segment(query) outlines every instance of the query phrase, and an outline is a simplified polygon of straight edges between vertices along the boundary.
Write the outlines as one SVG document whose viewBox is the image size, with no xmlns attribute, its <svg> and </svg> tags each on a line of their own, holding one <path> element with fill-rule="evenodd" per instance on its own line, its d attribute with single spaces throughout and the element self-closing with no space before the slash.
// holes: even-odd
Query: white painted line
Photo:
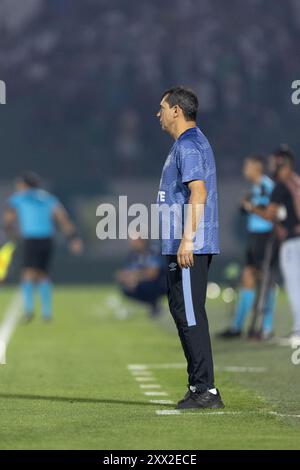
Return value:
<svg viewBox="0 0 300 470">
<path fill-rule="evenodd" d="M 266 371 L 268 369 L 264 367 L 255 367 L 235 366 L 228 366 L 220 367 L 216 366 L 215 369 L 215 370 L 228 372 L 245 373 L 249 372 L 250 373 L 261 373 Z"/>
<path fill-rule="evenodd" d="M 136 376 L 138 377 L 134 377 L 136 381 L 141 382 L 151 381 L 151 382 L 153 381 L 153 377 L 149 377 L 145 376 L 146 377 Z"/>
<path fill-rule="evenodd" d="M 187 365 L 183 363 L 163 363 L 159 364 L 159 363 L 157 364 L 145 364 L 141 365 L 148 369 L 186 369 Z"/>
<path fill-rule="evenodd" d="M 153 364 L 138 364 L 128 365 L 128 369 L 136 371 L 140 370 L 147 371 L 153 369 L 186 369 L 187 365 L 184 363 L 155 363 Z M 231 372 L 240 373 L 264 373 L 267 369 L 266 367 L 240 366 L 233 366 L 215 366 L 215 369 L 219 371 Z"/>
<path fill-rule="evenodd" d="M 145 370 L 131 370 L 131 374 L 134 376 L 153 376 L 153 373 L 151 371 Z"/>
<path fill-rule="evenodd" d="M 288 417 L 295 418 L 300 418 L 300 414 L 288 414 L 280 413 L 273 411 L 256 411 L 258 412 L 252 411 L 247 412 L 239 411 L 212 411 L 209 409 L 202 409 L 194 409 L 194 411 L 178 410 L 174 409 L 160 410 L 156 410 L 156 415 L 179 415 L 186 416 L 184 415 L 200 416 L 204 416 L 206 417 L 212 415 L 216 416 L 217 415 L 242 415 L 246 416 L 255 415 L 263 415 L 263 414 L 281 417 L 284 418 Z"/>
<path fill-rule="evenodd" d="M 2 365 L 6 364 L 6 344 L 5 342 L 0 340 L 0 364 Z"/>
<path fill-rule="evenodd" d="M 157 399 L 152 399 L 148 401 L 151 403 L 156 404 L 160 404 L 164 405 L 167 404 L 171 405 L 176 403 L 175 402 L 171 400 Z"/>
<path fill-rule="evenodd" d="M 0 352 L 0 364 L 6 364 L 6 349 L 21 316 L 22 297 L 20 292 L 18 291 L 13 297 L 4 315 L 4 318 L 0 326 L 0 345 L 1 343 Z"/>
<path fill-rule="evenodd" d="M 161 388 L 161 385 L 157 384 L 139 384 L 142 389 L 150 389 Z"/>
<path fill-rule="evenodd" d="M 176 409 L 172 410 L 156 410 L 155 414 L 156 413 L 158 415 L 180 415 L 181 413 L 181 411 L 179 410 L 175 410 Z"/>
<path fill-rule="evenodd" d="M 194 409 L 193 413 L 185 410 L 174 410 L 171 409 L 167 410 L 156 410 L 156 414 L 159 415 L 180 415 L 180 414 L 184 416 L 187 415 L 199 416 L 220 415 L 236 415 L 245 414 L 241 412 L 227 411 L 211 411 L 207 409 Z"/>
<path fill-rule="evenodd" d="M 280 417 L 287 417 L 300 418 L 300 414 L 287 414 L 270 411 L 269 414 L 272 415 Z"/>
<path fill-rule="evenodd" d="M 127 366 L 129 370 L 145 370 L 149 367 L 143 364 L 130 364 Z"/>
<path fill-rule="evenodd" d="M 145 392 L 143 393 L 147 396 L 168 396 L 168 393 L 166 392 L 156 392 L 152 391 L 154 392 Z"/>
</svg>

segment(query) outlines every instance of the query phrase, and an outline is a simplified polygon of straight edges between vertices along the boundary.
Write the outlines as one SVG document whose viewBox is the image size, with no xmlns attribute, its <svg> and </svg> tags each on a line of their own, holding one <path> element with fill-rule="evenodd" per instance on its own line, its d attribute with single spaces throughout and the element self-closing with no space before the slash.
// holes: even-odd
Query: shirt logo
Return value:
<svg viewBox="0 0 300 470">
<path fill-rule="evenodd" d="M 161 202 L 165 202 L 165 198 L 166 194 L 165 191 L 159 191 L 158 194 L 158 201 Z"/>
<path fill-rule="evenodd" d="M 177 265 L 177 263 L 173 262 L 169 264 L 169 268 L 171 268 L 168 270 L 172 271 L 176 271 Z"/>
</svg>

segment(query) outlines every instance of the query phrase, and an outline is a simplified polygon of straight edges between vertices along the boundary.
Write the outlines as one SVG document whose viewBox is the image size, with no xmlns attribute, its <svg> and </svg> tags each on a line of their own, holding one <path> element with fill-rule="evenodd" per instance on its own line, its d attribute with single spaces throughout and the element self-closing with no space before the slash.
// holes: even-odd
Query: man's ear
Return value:
<svg viewBox="0 0 300 470">
<path fill-rule="evenodd" d="M 178 105 L 175 105 L 173 108 L 174 117 L 178 117 L 180 112 L 180 109 Z"/>
</svg>

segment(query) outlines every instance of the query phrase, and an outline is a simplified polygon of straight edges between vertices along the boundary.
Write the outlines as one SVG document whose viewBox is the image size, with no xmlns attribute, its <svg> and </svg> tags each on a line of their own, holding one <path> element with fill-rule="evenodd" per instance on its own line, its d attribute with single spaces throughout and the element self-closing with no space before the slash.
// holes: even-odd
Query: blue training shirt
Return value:
<svg viewBox="0 0 300 470">
<path fill-rule="evenodd" d="M 56 197 L 44 190 L 35 188 L 14 193 L 8 200 L 8 206 L 16 210 L 20 232 L 23 238 L 45 238 L 53 236 L 55 231 L 53 216 L 54 209 L 59 206 L 60 203 Z"/>
<path fill-rule="evenodd" d="M 250 202 L 255 206 L 267 206 L 270 201 L 270 197 L 274 187 L 274 183 L 267 175 L 263 175 L 259 184 L 252 184 Z M 273 223 L 253 213 L 249 213 L 247 217 L 247 228 L 248 232 L 253 233 L 265 233 L 271 231 L 273 228 Z"/>
<path fill-rule="evenodd" d="M 163 168 L 158 196 L 158 203 L 161 211 L 163 205 L 170 207 L 176 207 L 170 218 L 170 227 L 166 227 L 166 221 L 162 210 L 160 213 L 160 219 L 162 243 L 162 254 L 177 254 L 184 228 L 184 205 L 189 203 L 190 192 L 187 183 L 194 180 L 201 180 L 205 181 L 207 193 L 207 198 L 204 210 L 204 216 L 202 220 L 199 224 L 194 242 L 194 254 L 217 254 L 220 252 L 219 243 L 218 201 L 215 162 L 212 149 L 207 139 L 197 126 L 187 130 L 176 140 L 168 156 Z M 181 236 L 178 236 L 180 230 Z"/>
</svg>

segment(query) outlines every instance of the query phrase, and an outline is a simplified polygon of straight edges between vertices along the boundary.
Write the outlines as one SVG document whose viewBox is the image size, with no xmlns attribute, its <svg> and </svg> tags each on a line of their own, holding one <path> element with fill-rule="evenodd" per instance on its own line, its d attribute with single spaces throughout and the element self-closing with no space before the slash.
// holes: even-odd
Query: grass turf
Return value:
<svg viewBox="0 0 300 470">
<path fill-rule="evenodd" d="M 229 341 L 213 340 L 214 358 L 217 366 L 216 381 L 226 405 L 226 414 L 213 414 L 209 411 L 199 411 L 168 416 L 157 416 L 156 410 L 172 409 L 173 405 L 158 405 L 149 402 L 151 398 L 163 398 L 177 401 L 185 392 L 186 374 L 184 369 L 153 369 L 155 380 L 169 396 L 163 397 L 147 397 L 128 369 L 128 364 L 170 363 L 183 363 L 183 357 L 176 333 L 169 316 L 150 322 L 143 307 L 128 305 L 132 313 L 128 318 L 118 319 L 112 306 L 115 294 L 114 287 L 104 286 L 98 288 L 87 287 L 57 288 L 55 295 L 55 320 L 50 324 L 44 324 L 38 315 L 30 325 L 19 325 L 8 347 L 6 366 L 0 366 L 0 402 L 1 412 L 0 449 L 300 449 L 300 418 L 275 416 L 269 413 L 300 414 L 300 381 L 299 366 L 291 365 L 291 348 L 281 348 L 271 344 L 247 342 L 242 340 Z M 221 301 L 208 301 L 208 310 L 212 334 L 227 325 L 228 317 Z M 277 324 L 280 334 L 289 330 L 289 316 L 284 296 L 280 296 L 277 311 Z M 245 366 L 266 367 L 266 372 L 239 373 L 221 370 L 227 366 Z M 0 305 L 2 314 L 14 293 L 12 289 L 1 289 Z"/>
</svg>

